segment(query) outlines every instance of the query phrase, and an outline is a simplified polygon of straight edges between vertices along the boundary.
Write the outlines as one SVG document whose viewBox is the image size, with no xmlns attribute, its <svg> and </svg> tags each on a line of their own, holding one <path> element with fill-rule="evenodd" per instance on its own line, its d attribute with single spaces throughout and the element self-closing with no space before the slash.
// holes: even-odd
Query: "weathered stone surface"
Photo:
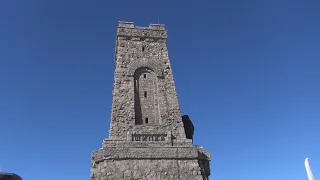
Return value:
<svg viewBox="0 0 320 180">
<path fill-rule="evenodd" d="M 129 180 L 192 180 L 203 180 L 202 172 L 197 160 L 174 160 L 164 159 L 156 160 L 140 159 L 138 160 L 107 160 L 103 162 L 100 162 L 91 174 L 91 178 L 99 180 L 118 180 L 122 179 Z"/>
<path fill-rule="evenodd" d="M 210 154 L 202 149 L 202 147 L 192 145 L 193 127 L 192 123 L 188 117 L 183 123 L 182 119 L 174 82 L 166 44 L 167 36 L 167 32 L 164 25 L 153 24 L 148 27 L 136 27 L 132 22 L 119 22 L 117 30 L 117 36 L 115 52 L 115 65 L 113 97 L 110 125 L 109 138 L 102 141 L 102 149 L 92 152 L 91 180 L 118 180 L 123 179 L 138 180 L 142 180 L 146 179 L 151 180 L 174 180 L 178 179 L 185 180 L 206 180 L 210 174 L 210 169 L 209 164 L 210 158 Z"/>
<path fill-rule="evenodd" d="M 169 130 L 178 139 L 184 139 L 185 135 L 182 121 L 181 120 L 181 114 L 176 92 L 166 44 L 167 32 L 163 25 L 152 25 L 148 28 L 134 27 L 133 23 L 128 23 L 120 22 L 118 26 L 115 57 L 116 70 L 115 71 L 111 120 L 111 124 L 109 134 L 109 139 L 125 139 L 127 131 L 140 127 L 135 125 L 145 125 L 147 120 L 149 125 L 161 125 L 163 129 Z"/>
<path fill-rule="evenodd" d="M 204 154 L 196 147 L 178 147 L 172 146 L 170 147 L 106 147 L 100 150 L 96 151 L 92 153 L 92 160 L 97 163 L 102 161 L 106 159 L 205 159 L 209 157 L 205 156 L 198 155 L 200 154 Z"/>
</svg>

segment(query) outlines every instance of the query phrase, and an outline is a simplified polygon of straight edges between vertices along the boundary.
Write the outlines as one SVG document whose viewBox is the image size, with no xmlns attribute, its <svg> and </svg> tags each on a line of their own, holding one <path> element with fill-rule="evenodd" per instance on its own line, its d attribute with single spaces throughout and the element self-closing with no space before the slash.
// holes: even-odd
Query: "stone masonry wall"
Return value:
<svg viewBox="0 0 320 180">
<path fill-rule="evenodd" d="M 115 57 L 115 62 L 116 68 L 114 78 L 113 98 L 110 129 L 109 134 L 109 139 L 125 139 L 127 132 L 136 128 L 135 121 L 135 102 L 134 93 L 135 87 L 134 78 L 134 74 L 136 70 L 142 67 L 150 68 L 155 74 L 156 78 L 156 88 L 155 86 L 157 101 L 156 101 L 158 115 L 156 117 L 159 119 L 151 119 L 155 122 L 160 122 L 163 130 L 171 130 L 174 137 L 178 140 L 185 139 L 185 134 L 181 117 L 181 114 L 172 73 L 171 67 L 168 55 L 168 50 L 166 45 L 167 33 L 163 25 L 151 25 L 147 28 L 135 27 L 133 23 L 120 22 L 118 26 Z"/>
<path fill-rule="evenodd" d="M 143 147 L 136 146 L 126 147 L 119 144 L 110 144 L 101 149 L 93 152 L 92 153 L 91 180 L 109 180 L 132 179 L 141 180 L 145 179 L 152 180 L 156 179 L 163 180 L 179 179 L 184 180 L 208 180 L 210 173 L 210 169 L 209 164 L 210 154 L 202 149 L 202 147 L 196 146 L 189 146 L 183 147 L 173 146 Z"/>
<path fill-rule="evenodd" d="M 91 178 L 97 180 L 159 180 L 203 180 L 200 169 L 199 164 L 197 160 L 170 160 L 166 159 L 158 160 L 146 160 L 107 160 L 100 163 L 96 165 L 95 170 L 91 173 Z"/>
<path fill-rule="evenodd" d="M 148 27 L 135 27 L 133 23 L 125 22 L 118 22 L 115 58 L 116 69 L 114 76 L 113 98 L 110 125 L 109 138 L 104 139 L 102 143 L 102 148 L 92 152 L 91 167 L 91 180 L 208 180 L 210 173 L 209 160 L 210 162 L 210 153 L 204 151 L 202 147 L 192 145 L 192 139 L 187 139 L 184 128 L 177 96 L 171 67 L 166 44 L 167 36 L 167 32 L 164 25 L 151 25 Z"/>
</svg>

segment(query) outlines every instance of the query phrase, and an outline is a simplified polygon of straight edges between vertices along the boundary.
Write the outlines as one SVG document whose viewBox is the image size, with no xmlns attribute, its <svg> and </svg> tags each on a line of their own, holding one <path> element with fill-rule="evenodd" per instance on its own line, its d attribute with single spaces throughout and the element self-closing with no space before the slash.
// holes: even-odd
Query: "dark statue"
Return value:
<svg viewBox="0 0 320 180">
<path fill-rule="evenodd" d="M 184 115 L 183 117 L 182 115 L 182 119 L 185 131 L 186 137 L 188 139 L 193 139 L 194 131 L 194 126 L 188 115 Z"/>
</svg>

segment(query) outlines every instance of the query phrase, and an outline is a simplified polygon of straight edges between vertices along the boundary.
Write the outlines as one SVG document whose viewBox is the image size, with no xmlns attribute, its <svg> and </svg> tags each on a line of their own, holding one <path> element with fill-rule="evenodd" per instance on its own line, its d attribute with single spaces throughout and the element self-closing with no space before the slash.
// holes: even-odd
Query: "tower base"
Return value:
<svg viewBox="0 0 320 180">
<path fill-rule="evenodd" d="M 93 152 L 92 155 L 91 180 L 208 180 L 208 176 L 210 175 L 209 162 L 210 158 L 210 154 L 198 146 L 172 146 L 130 147 L 121 146 L 119 142 L 115 143 L 108 142 L 111 144 L 118 144 L 119 146 L 107 147 L 105 146 L 101 149 Z"/>
</svg>

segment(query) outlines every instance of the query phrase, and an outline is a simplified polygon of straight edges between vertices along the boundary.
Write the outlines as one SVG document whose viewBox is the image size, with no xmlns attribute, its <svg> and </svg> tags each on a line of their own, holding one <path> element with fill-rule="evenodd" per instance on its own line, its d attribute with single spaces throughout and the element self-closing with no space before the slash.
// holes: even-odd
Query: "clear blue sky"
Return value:
<svg viewBox="0 0 320 180">
<path fill-rule="evenodd" d="M 114 49 L 117 20 L 133 21 L 139 26 L 147 26 L 151 23 L 162 23 L 167 25 L 169 35 L 168 46 L 180 103 L 183 114 L 189 114 L 195 125 L 195 144 L 202 145 L 212 153 L 211 172 L 211 180 L 298 180 L 307 179 L 303 163 L 305 158 L 309 156 L 314 175 L 320 177 L 320 120 L 320 23 L 320 1 L 298 0 L 236 0 L 158 1 L 142 0 L 132 1 L 116 0 L 112 1 L 102 0 L 56 0 L 52 1 L 38 0 L 19 1 L 9 0 L 1 0 L 0 5 L 0 162 L 3 171 L 19 173 L 25 180 L 54 180 L 59 179 L 88 180 L 90 175 L 90 157 L 92 151 L 100 148 L 102 139 L 108 136 L 114 66 Z"/>
</svg>

